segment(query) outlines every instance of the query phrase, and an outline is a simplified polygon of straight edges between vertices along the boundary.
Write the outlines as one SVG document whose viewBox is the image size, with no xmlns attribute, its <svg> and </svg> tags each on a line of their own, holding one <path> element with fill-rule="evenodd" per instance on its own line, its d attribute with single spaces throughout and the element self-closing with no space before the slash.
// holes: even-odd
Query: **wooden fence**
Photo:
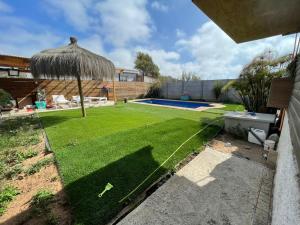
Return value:
<svg viewBox="0 0 300 225">
<path fill-rule="evenodd" d="M 8 91 L 17 102 L 19 108 L 21 108 L 28 104 L 33 104 L 36 99 L 36 93 L 38 88 L 45 89 L 47 101 L 51 101 L 52 95 L 62 94 L 68 99 L 75 95 L 79 95 L 78 93 L 77 80 L 48 80 L 42 79 L 36 80 L 32 79 L 12 78 L 0 78 L 0 88 Z M 151 84 L 142 82 L 115 82 L 115 90 L 117 99 L 122 99 L 126 97 L 133 99 L 133 98 L 137 98 L 142 95 L 146 94 Z M 84 96 L 106 96 L 110 99 L 113 100 L 112 82 L 105 82 L 93 80 L 83 80 L 82 82 L 83 92 Z M 103 88 L 104 87 L 108 88 L 108 92 Z"/>
</svg>

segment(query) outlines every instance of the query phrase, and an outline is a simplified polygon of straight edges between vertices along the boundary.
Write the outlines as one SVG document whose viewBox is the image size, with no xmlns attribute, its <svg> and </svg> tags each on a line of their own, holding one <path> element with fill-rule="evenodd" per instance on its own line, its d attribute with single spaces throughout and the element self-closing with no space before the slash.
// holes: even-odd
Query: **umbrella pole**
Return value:
<svg viewBox="0 0 300 225">
<path fill-rule="evenodd" d="M 78 85 L 79 92 L 81 105 L 82 112 L 82 116 L 85 117 L 86 117 L 86 113 L 84 105 L 84 98 L 82 90 L 81 80 L 80 77 L 77 77 Z"/>
</svg>

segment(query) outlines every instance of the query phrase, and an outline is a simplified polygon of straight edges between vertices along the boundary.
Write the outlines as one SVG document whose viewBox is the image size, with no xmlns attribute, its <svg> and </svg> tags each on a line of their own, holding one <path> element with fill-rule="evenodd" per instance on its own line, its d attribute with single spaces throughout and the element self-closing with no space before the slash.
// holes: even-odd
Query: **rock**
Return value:
<svg viewBox="0 0 300 225">
<path fill-rule="evenodd" d="M 229 142 L 228 142 L 224 144 L 224 147 L 232 147 L 232 144 Z"/>
</svg>

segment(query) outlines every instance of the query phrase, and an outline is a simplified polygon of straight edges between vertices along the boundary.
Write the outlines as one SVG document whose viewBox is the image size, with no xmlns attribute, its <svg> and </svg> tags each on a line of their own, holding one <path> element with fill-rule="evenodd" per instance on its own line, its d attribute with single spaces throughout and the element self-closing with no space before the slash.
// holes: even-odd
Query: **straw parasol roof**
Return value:
<svg viewBox="0 0 300 225">
<path fill-rule="evenodd" d="M 71 43 L 69 45 L 57 48 L 44 50 L 39 53 L 32 56 L 31 61 L 31 71 L 34 77 L 38 78 L 42 75 L 52 78 L 67 77 L 79 77 L 85 79 L 94 79 L 113 78 L 115 71 L 114 64 L 109 60 L 103 57 L 93 53 L 85 49 L 78 46 L 76 38 L 72 37 L 70 39 Z"/>
<path fill-rule="evenodd" d="M 42 76 L 51 78 L 70 77 L 77 79 L 78 83 L 79 94 L 81 98 L 81 103 L 83 116 L 86 115 L 83 102 L 83 96 L 81 84 L 81 79 L 99 79 L 108 78 L 113 79 L 115 72 L 114 64 L 107 59 L 78 46 L 76 38 L 72 37 L 71 36 L 69 45 L 53 49 L 44 50 L 37 54 L 33 55 L 30 62 L 30 66 L 32 74 L 34 78 L 39 78 Z"/>
</svg>

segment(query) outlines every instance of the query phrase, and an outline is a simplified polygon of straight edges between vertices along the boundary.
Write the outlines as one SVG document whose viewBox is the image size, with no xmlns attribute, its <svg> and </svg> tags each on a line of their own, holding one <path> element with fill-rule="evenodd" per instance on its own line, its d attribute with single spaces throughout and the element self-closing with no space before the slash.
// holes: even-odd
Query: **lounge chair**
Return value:
<svg viewBox="0 0 300 225">
<path fill-rule="evenodd" d="M 102 102 L 106 103 L 107 101 L 107 97 L 86 97 L 90 102 L 94 101 L 98 101 L 98 103 Z"/>
<path fill-rule="evenodd" d="M 103 101 L 105 104 L 107 101 L 107 97 L 101 97 L 100 96 L 99 101 Z"/>
<path fill-rule="evenodd" d="M 63 96 L 65 95 L 52 95 L 53 102 L 56 107 L 56 108 L 62 104 L 68 104 L 70 107 L 70 103 L 72 103 Z"/>
<path fill-rule="evenodd" d="M 72 96 L 72 103 L 76 103 L 77 105 L 77 107 L 80 103 L 80 96 Z M 90 103 L 90 100 L 86 97 L 84 97 L 83 101 L 86 102 Z"/>
</svg>

